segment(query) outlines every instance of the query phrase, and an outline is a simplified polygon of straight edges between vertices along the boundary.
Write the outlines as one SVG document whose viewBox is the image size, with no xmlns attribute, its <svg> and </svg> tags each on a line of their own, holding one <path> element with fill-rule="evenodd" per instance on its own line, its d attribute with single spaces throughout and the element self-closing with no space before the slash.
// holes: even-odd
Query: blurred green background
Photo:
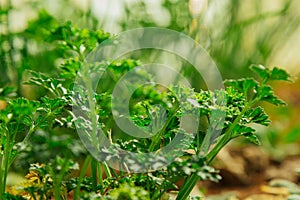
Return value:
<svg viewBox="0 0 300 200">
<path fill-rule="evenodd" d="M 33 100 L 44 94 L 42 89 L 30 87 L 22 83 L 29 78 L 26 70 L 30 69 L 48 73 L 55 73 L 65 54 L 62 49 L 57 49 L 46 41 L 48 31 L 59 24 L 70 20 L 80 28 L 99 29 L 115 34 L 129 29 L 141 27 L 162 27 L 178 31 L 188 35 L 204 47 L 216 63 L 224 79 L 245 77 L 254 75 L 247 68 L 252 64 L 261 64 L 271 67 L 276 66 L 284 68 L 294 76 L 295 81 L 292 85 L 284 84 L 274 85 L 279 96 L 288 102 L 288 107 L 277 109 L 266 107 L 273 121 L 272 126 L 268 128 L 260 128 L 260 135 L 264 149 L 275 159 L 281 159 L 288 154 L 300 154 L 300 84 L 297 78 L 300 72 L 300 0 L 294 0 L 192 0 L 188 1 L 182 0 L 70 0 L 0 0 L 0 88 L 7 86 L 13 86 L 17 88 L 17 94 Z M 158 59 L 162 61 L 167 58 L 162 55 L 154 55 L 154 57 L 147 55 L 145 59 L 153 60 Z M 199 83 L 199 77 L 190 77 L 196 88 Z M 188 76 L 192 74 L 192 69 L 188 66 L 183 72 Z"/>
</svg>

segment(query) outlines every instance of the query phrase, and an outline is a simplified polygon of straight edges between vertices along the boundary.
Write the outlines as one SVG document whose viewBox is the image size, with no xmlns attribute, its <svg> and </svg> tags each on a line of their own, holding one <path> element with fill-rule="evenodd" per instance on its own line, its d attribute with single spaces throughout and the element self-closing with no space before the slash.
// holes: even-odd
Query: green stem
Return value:
<svg viewBox="0 0 300 200">
<path fill-rule="evenodd" d="M 240 113 L 238 117 L 236 117 L 234 121 L 217 143 L 213 148 L 207 155 L 207 163 L 209 166 L 216 156 L 220 151 L 232 138 L 232 132 L 236 125 L 238 125 L 238 124 L 244 115 L 252 106 L 252 105 L 256 103 L 256 100 L 251 100 L 253 101 L 248 102 L 245 106 L 241 113 Z"/>
<path fill-rule="evenodd" d="M 61 187 L 62 183 L 64 179 L 64 177 L 68 171 L 68 164 L 69 160 L 67 159 L 65 159 L 63 165 L 62 165 L 63 167 L 61 171 L 57 174 L 55 172 L 53 169 L 54 168 L 51 168 L 52 176 L 54 180 L 53 179 L 54 193 L 54 198 L 58 200 L 62 198 L 65 194 L 62 194 Z M 54 165 L 53 167 L 55 167 Z"/>
<path fill-rule="evenodd" d="M 84 163 L 82 169 L 78 178 L 77 186 L 74 192 L 74 200 L 79 200 L 79 193 L 81 184 L 83 180 L 83 178 L 85 174 L 89 164 L 92 160 L 92 158 L 89 154 L 87 157 L 88 158 L 86 158 Z"/>
<path fill-rule="evenodd" d="M 8 54 L 8 60 L 10 60 L 6 63 L 8 63 L 8 67 L 13 71 L 15 72 L 15 68 L 16 69 L 14 65 L 13 52 L 14 47 L 13 45 L 13 41 L 11 33 L 10 28 L 9 13 L 12 8 L 11 9 L 12 3 L 11 5 L 11 0 L 7 0 L 7 13 L 6 20 L 7 36 L 7 41 L 9 45 L 9 49 L 10 47 Z"/>
<path fill-rule="evenodd" d="M 5 159 L 6 161 L 5 157 L 6 157 L 4 152 L 4 156 L 3 154 L 1 162 L 0 177 L 0 197 L 2 197 L 3 193 L 4 195 L 5 189 L 4 177 L 5 175 Z"/>
<path fill-rule="evenodd" d="M 4 171 L 5 167 L 4 168 L 5 164 L 4 166 L 5 160 L 5 150 L 4 148 L 3 155 L 1 157 L 1 161 L 0 176 L 0 198 L 1 198 L 5 190 L 4 188 L 5 188 L 3 181 L 3 178 L 5 175 Z M 2 138 L 1 136 L 1 144 L 4 144 L 4 135 L 3 137 L 1 133 Z M 4 132 L 3 134 L 5 134 Z"/>
<path fill-rule="evenodd" d="M 83 68 L 83 80 L 86 85 L 88 102 L 89 107 L 90 111 L 90 118 L 92 123 L 91 138 L 92 136 L 91 140 L 93 144 L 93 146 L 103 146 L 104 141 L 99 141 L 97 137 L 97 123 L 98 125 L 97 117 L 96 106 L 94 98 L 94 93 L 92 81 L 90 76 L 89 67 L 88 65 L 84 65 Z M 84 63 L 84 55 L 79 52 L 81 51 L 78 51 L 78 53 L 80 57 L 80 58 Z"/>
<path fill-rule="evenodd" d="M 168 190 L 164 189 L 163 185 L 165 181 L 161 184 L 161 187 L 156 190 L 153 195 L 151 199 L 152 200 L 156 200 L 161 198 L 163 194 Z"/>
<path fill-rule="evenodd" d="M 117 173 L 114 169 L 110 169 L 111 172 L 114 177 L 118 177 L 119 175 Z"/>
<path fill-rule="evenodd" d="M 12 152 L 12 146 L 11 148 L 10 143 L 9 145 L 7 142 L 6 147 L 8 147 L 8 149 L 5 154 L 5 161 L 4 165 L 5 165 L 4 171 L 3 184 L 3 192 L 5 193 L 7 178 L 9 166 L 9 159 Z"/>
<path fill-rule="evenodd" d="M 188 178 L 187 181 L 185 181 L 176 198 L 176 200 L 183 200 L 187 199 L 191 192 L 194 187 L 200 179 L 200 177 L 196 174 L 195 173 L 191 175 L 192 176 Z"/>
<path fill-rule="evenodd" d="M 54 178 L 53 182 L 54 188 L 54 196 L 56 200 L 60 200 L 61 199 L 60 186 L 61 182 L 60 184 L 60 178 L 56 177 L 52 177 Z"/>
<path fill-rule="evenodd" d="M 112 176 L 110 169 L 107 164 L 108 163 L 104 162 L 103 165 L 105 173 L 107 177 L 107 178 L 111 178 Z"/>
<path fill-rule="evenodd" d="M 89 116 L 92 123 L 91 137 L 93 137 L 90 139 L 93 144 L 93 146 L 103 146 L 104 141 L 99 141 L 99 139 L 97 137 L 97 124 L 98 124 L 96 111 L 96 107 L 94 98 L 94 94 L 93 87 L 90 75 L 89 74 L 89 70 L 88 66 L 82 66 L 84 67 L 83 76 L 84 81 L 86 85 L 88 102 L 89 107 L 90 111 L 90 116 Z"/>
<path fill-rule="evenodd" d="M 92 187 L 94 192 L 98 191 L 97 190 L 97 161 L 94 159 L 93 158 L 91 162 L 92 178 Z"/>
<path fill-rule="evenodd" d="M 36 196 L 34 192 L 32 192 L 30 193 L 34 200 L 37 200 Z"/>
<path fill-rule="evenodd" d="M 257 99 L 256 99 L 247 103 L 244 108 L 239 115 L 240 116 L 237 116 L 232 124 L 218 141 L 217 143 L 210 152 L 206 155 L 207 160 L 207 164 L 210 165 L 216 156 L 220 151 L 232 138 L 232 132 L 235 127 L 239 123 L 241 119 L 244 115 L 257 101 Z M 185 181 L 177 196 L 176 200 L 183 200 L 187 198 L 191 192 L 194 187 L 200 179 L 198 175 L 194 173 L 187 179 Z"/>
<path fill-rule="evenodd" d="M 171 116 L 167 119 L 167 121 L 164 125 L 160 132 L 154 136 L 150 145 L 149 150 L 151 152 L 153 152 L 154 151 L 156 146 L 160 143 L 161 135 L 166 132 L 165 131 L 171 121 L 176 114 L 180 107 L 178 105 L 174 110 L 174 111 Z"/>
<path fill-rule="evenodd" d="M 2 168 L 3 159 L 2 157 L 1 163 L 0 176 L 0 197 L 2 197 L 3 191 L 3 180 L 2 182 L 3 177 L 3 173 Z"/>
<path fill-rule="evenodd" d="M 98 162 L 97 166 L 98 168 L 98 177 L 99 183 L 101 187 L 100 188 L 100 192 L 102 195 L 104 191 L 103 188 L 104 190 L 103 185 L 104 187 L 103 182 L 102 171 L 102 167 L 101 163 Z"/>
<path fill-rule="evenodd" d="M 27 143 L 27 142 L 31 135 L 34 131 L 35 130 L 35 126 L 33 124 L 28 131 L 24 139 L 23 138 L 23 143 Z"/>
<path fill-rule="evenodd" d="M 0 177 L 0 199 L 5 192 L 6 186 L 6 184 L 7 176 L 8 172 L 10 156 L 12 151 L 12 147 L 10 143 L 9 133 L 8 135 L 7 133 L 7 137 L 5 141 L 4 142 L 3 140 L 4 138 L 2 137 L 2 145 L 5 142 L 4 147 L 3 154 L 1 162 Z"/>
</svg>

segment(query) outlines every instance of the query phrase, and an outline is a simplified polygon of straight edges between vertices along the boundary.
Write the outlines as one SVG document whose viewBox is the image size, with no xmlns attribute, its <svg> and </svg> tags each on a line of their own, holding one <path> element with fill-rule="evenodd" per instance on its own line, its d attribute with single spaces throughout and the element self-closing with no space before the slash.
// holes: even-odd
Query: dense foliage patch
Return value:
<svg viewBox="0 0 300 200">
<path fill-rule="evenodd" d="M 60 56 L 63 60 L 54 72 L 48 73 L 30 69 L 26 71 L 30 77 L 26 83 L 42 90 L 44 95 L 33 100 L 20 97 L 12 87 L 5 87 L 0 89 L 0 96 L 5 105 L 0 111 L 1 168 L 0 175 L 0 194 L 3 199 L 48 199 L 52 197 L 56 199 L 66 199 L 71 193 L 75 199 L 157 199 L 166 198 L 169 191 L 178 191 L 177 200 L 187 199 L 192 189 L 199 180 L 219 181 L 220 177 L 217 170 L 209 166 L 221 149 L 233 139 L 239 137 L 245 137 L 256 144 L 260 144 L 252 124 L 268 125 L 270 121 L 260 104 L 261 100 L 277 105 L 284 105 L 284 102 L 275 95 L 269 83 L 273 81 L 289 81 L 290 77 L 285 71 L 276 67 L 270 69 L 260 65 L 251 65 L 251 70 L 256 73 L 258 79 L 248 78 L 224 81 L 227 88 L 213 91 L 205 90 L 195 91 L 186 87 L 173 85 L 168 88 L 162 88 L 154 84 L 145 86 L 135 91 L 130 101 L 130 119 L 139 127 L 150 133 L 157 133 L 145 138 L 135 138 L 126 136 L 117 126 L 113 119 L 111 108 L 112 91 L 118 80 L 129 71 L 138 67 L 141 62 L 131 59 L 96 63 L 88 67 L 82 77 L 101 72 L 103 81 L 98 86 L 95 91 L 88 91 L 84 88 L 78 88 L 74 92 L 74 83 L 80 69 L 85 66 L 85 56 L 102 42 L 113 36 L 102 31 L 95 31 L 84 29 L 80 29 L 68 22 L 63 25 L 54 23 L 50 30 L 43 29 L 46 41 L 61 52 Z M 31 164 L 24 183 L 11 189 L 10 193 L 5 191 L 8 171 L 18 156 L 25 157 L 41 151 L 41 161 L 45 164 Z M 99 141 L 94 131 L 100 126 L 114 148 L 102 148 L 96 149 L 102 152 L 100 162 L 84 151 L 76 132 L 76 128 L 81 128 L 89 134 L 91 143 Z M 193 137 L 180 127 L 180 117 L 196 110 L 200 116 L 198 130 Z M 88 108 L 89 117 L 77 117 L 72 109 L 83 102 L 94 102 L 95 107 Z M 180 152 L 182 156 L 173 160 L 171 155 L 168 161 L 168 153 L 160 150 L 169 145 L 176 137 L 180 143 L 175 151 Z M 123 151 L 128 151 L 137 153 L 156 152 L 155 157 L 128 157 L 130 164 L 122 162 L 123 157 L 118 157 Z M 79 166 L 74 160 L 84 156 L 86 157 L 77 176 L 70 172 L 79 170 Z M 143 77 L 151 82 L 151 77 L 141 70 L 136 70 L 135 75 Z M 118 171 L 108 166 L 109 162 L 117 162 L 122 170 Z M 132 173 L 140 167 L 147 167 L 148 173 Z M 91 167 L 91 176 L 85 176 L 86 170 Z M 184 178 L 183 186 L 179 187 L 177 183 Z M 34 21 L 27 31 L 33 31 Z M 44 12 L 43 18 L 50 20 Z M 87 92 L 92 94 L 84 98 Z M 218 102 L 220 96 L 224 102 Z M 151 160 L 150 165 L 143 164 Z M 52 150 L 56 153 L 44 152 Z M 75 92 L 78 98 L 74 98 Z"/>
</svg>

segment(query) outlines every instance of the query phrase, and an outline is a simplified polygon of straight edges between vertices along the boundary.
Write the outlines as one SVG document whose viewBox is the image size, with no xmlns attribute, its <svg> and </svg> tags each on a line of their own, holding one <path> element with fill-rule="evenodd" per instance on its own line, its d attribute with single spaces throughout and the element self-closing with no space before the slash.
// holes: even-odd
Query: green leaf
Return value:
<svg viewBox="0 0 300 200">
<path fill-rule="evenodd" d="M 251 127 L 240 124 L 239 124 L 234 127 L 232 137 L 234 138 L 242 135 L 246 133 L 253 132 L 251 133 L 255 132 L 255 129 L 251 128 Z M 231 123 L 230 125 L 232 125 Z"/>
<path fill-rule="evenodd" d="M 262 65 L 253 65 L 249 68 L 253 71 L 257 74 L 258 74 L 261 79 L 265 81 L 274 80 L 291 81 L 290 78 L 291 77 L 285 70 L 275 67 L 271 70 Z"/>
<path fill-rule="evenodd" d="M 263 109 L 264 108 L 258 107 L 257 107 L 254 109 L 248 110 L 250 111 L 245 114 L 246 115 L 248 119 L 248 123 L 255 123 L 267 126 L 268 124 L 269 126 L 270 121 L 268 116 Z"/>
<path fill-rule="evenodd" d="M 242 78 L 244 79 L 232 80 L 227 80 L 223 83 L 227 86 L 230 86 L 234 88 L 240 92 L 244 94 L 244 97 L 247 97 L 249 92 L 254 90 L 260 84 L 257 81 L 252 78 Z"/>
<path fill-rule="evenodd" d="M 7 87 L 3 88 L 0 88 L 0 99 L 5 99 L 9 98 L 14 97 L 18 94 L 16 94 L 16 89 L 13 87 Z"/>
<path fill-rule="evenodd" d="M 272 71 L 271 70 L 271 75 L 270 79 L 273 80 L 280 80 L 287 81 L 291 81 L 290 78 L 291 77 L 285 70 L 277 68 L 278 67 L 274 67 Z"/>
<path fill-rule="evenodd" d="M 63 84 L 64 79 L 58 79 L 50 77 L 48 75 L 41 73 L 40 73 L 33 71 L 29 71 L 32 76 L 29 81 L 25 82 L 25 84 L 36 85 L 40 86 L 46 89 L 52 93 L 57 96 L 60 96 L 67 93 L 67 89 L 63 87 L 62 82 Z"/>
<path fill-rule="evenodd" d="M 251 142 L 257 145 L 260 145 L 260 142 L 257 136 L 257 135 L 252 132 L 247 132 L 242 135 Z"/>
<path fill-rule="evenodd" d="M 274 93 L 273 89 L 269 86 L 264 86 L 259 89 L 258 94 L 260 100 L 266 101 L 272 104 L 277 105 L 286 105 L 286 103 L 274 94 Z"/>
<path fill-rule="evenodd" d="M 269 79 L 270 70 L 264 66 L 262 65 L 253 65 L 249 67 L 251 68 L 250 69 L 254 72 L 263 80 L 267 79 L 268 77 Z"/>
<path fill-rule="evenodd" d="M 9 105 L 7 109 L 11 110 L 10 111 L 17 120 L 18 117 L 18 120 L 22 120 L 22 118 L 26 115 L 33 116 L 39 106 L 39 102 L 35 101 L 30 101 L 24 98 L 18 98 L 9 102 Z"/>
<path fill-rule="evenodd" d="M 72 50 L 78 53 L 89 52 L 98 44 L 106 40 L 110 37 L 110 33 L 104 33 L 102 30 L 94 31 L 87 29 L 80 29 L 72 24 L 69 20 L 68 22 L 67 22 L 63 25 L 56 27 L 53 31 L 52 29 L 51 33 L 47 39 L 47 42 L 54 42 L 54 41 L 58 42 L 59 46 L 60 47 L 65 50 Z"/>
<path fill-rule="evenodd" d="M 78 72 L 82 64 L 79 60 L 78 58 L 71 58 L 73 59 L 68 59 L 61 65 L 59 69 L 60 71 L 59 76 L 64 79 L 69 79 L 74 81 L 76 76 L 77 76 L 77 72 Z"/>
<path fill-rule="evenodd" d="M 256 130 L 251 127 L 239 124 L 238 125 L 237 124 L 233 130 L 232 139 L 238 137 L 242 136 L 243 137 L 244 137 L 253 143 L 259 145 L 260 143 L 258 138 L 254 133 L 255 131 Z"/>
<path fill-rule="evenodd" d="M 31 126 L 32 124 L 32 120 L 31 116 L 27 115 L 25 115 L 23 119 L 23 123 L 28 126 Z"/>
</svg>

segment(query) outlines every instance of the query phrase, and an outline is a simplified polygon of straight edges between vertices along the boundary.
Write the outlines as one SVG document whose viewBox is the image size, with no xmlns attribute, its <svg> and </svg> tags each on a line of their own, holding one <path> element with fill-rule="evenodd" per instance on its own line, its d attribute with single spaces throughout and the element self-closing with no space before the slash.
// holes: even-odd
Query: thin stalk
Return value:
<svg viewBox="0 0 300 200">
<path fill-rule="evenodd" d="M 223 137 L 219 140 L 213 149 L 208 153 L 207 158 L 207 164 L 210 165 L 213 160 L 219 152 L 232 138 L 232 132 L 236 125 L 238 125 L 238 124 L 244 115 L 258 100 L 255 99 L 247 103 L 243 110 L 242 111 L 239 115 L 234 121 L 227 131 L 225 132 Z"/>
<path fill-rule="evenodd" d="M 3 191 L 3 180 L 2 182 L 3 176 L 3 172 L 2 167 L 3 163 L 2 165 L 3 161 L 3 157 L 1 161 L 0 177 L 0 197 L 2 197 Z"/>
<path fill-rule="evenodd" d="M 7 178 L 9 166 L 9 160 L 12 150 L 12 146 L 10 146 L 9 142 L 8 144 L 7 142 L 6 147 L 8 147 L 8 149 L 5 154 L 5 161 L 4 165 L 5 165 L 3 181 L 3 192 L 5 193 Z"/>
<path fill-rule="evenodd" d="M 9 61 L 7 62 L 8 66 L 9 69 L 10 67 L 13 72 L 15 70 L 15 66 L 13 56 L 13 49 L 14 49 L 12 37 L 10 29 L 9 12 L 10 12 L 12 4 L 11 5 L 11 0 L 7 0 L 7 9 L 6 22 L 7 34 L 6 32 L 7 36 L 7 41 L 9 45 L 9 49 L 8 56 Z"/>
<path fill-rule="evenodd" d="M 117 172 L 113 169 L 110 169 L 111 172 L 114 177 L 118 177 L 118 176 Z"/>
<path fill-rule="evenodd" d="M 256 99 L 247 103 L 242 111 L 232 124 L 218 141 L 217 143 L 210 152 L 209 152 L 206 157 L 207 159 L 207 163 L 209 166 L 216 156 L 225 145 L 231 140 L 232 136 L 232 132 L 235 127 L 240 121 L 243 116 L 252 106 L 252 105 L 256 103 L 257 99 Z M 176 200 L 182 200 L 187 198 L 191 192 L 194 187 L 200 179 L 201 178 L 194 173 L 187 179 L 185 181 L 177 196 Z"/>
<path fill-rule="evenodd" d="M 68 170 L 68 166 L 67 164 L 69 160 L 67 159 L 64 160 L 64 161 L 62 170 L 57 174 L 54 172 L 53 168 L 50 168 L 52 175 L 53 179 L 54 178 L 53 182 L 54 190 L 54 196 L 56 200 L 57 200 L 61 199 L 63 195 L 62 196 L 61 185 L 65 175 L 66 174 Z"/>
<path fill-rule="evenodd" d="M 52 116 L 52 111 L 48 112 L 46 116 L 45 116 L 43 120 L 42 119 L 39 123 L 33 124 L 32 124 L 25 137 L 22 142 L 25 143 L 27 143 L 28 140 L 34 131 L 35 131 L 36 127 L 37 127 L 41 126 L 39 125 L 45 122 L 46 120 Z"/>
<path fill-rule="evenodd" d="M 61 184 L 60 181 L 61 181 L 60 178 L 56 177 L 54 179 L 53 185 L 54 183 L 54 197 L 56 200 L 60 200 L 61 199 L 61 195 L 60 191 L 61 193 L 60 184 Z"/>
<path fill-rule="evenodd" d="M 98 191 L 97 190 L 97 161 L 94 159 L 93 158 L 91 162 L 92 178 L 92 187 L 94 192 Z"/>
<path fill-rule="evenodd" d="M 102 175 L 103 171 L 102 173 L 102 167 L 101 163 L 98 162 L 97 165 L 98 170 L 97 168 L 98 172 L 98 180 L 101 187 L 100 188 L 100 192 L 102 195 L 104 191 L 103 188 L 103 179 Z"/>
<path fill-rule="evenodd" d="M 152 200 L 156 200 L 161 198 L 162 196 L 167 190 L 161 187 L 161 188 L 156 190 L 151 199 Z"/>
<path fill-rule="evenodd" d="M 104 162 L 103 165 L 105 173 L 107 177 L 107 178 L 111 178 L 112 176 L 111 171 L 106 162 Z"/>
<path fill-rule="evenodd" d="M 159 133 L 155 135 L 150 145 L 149 150 L 151 152 L 153 152 L 156 146 L 156 145 L 160 143 L 160 138 L 163 133 L 165 133 L 165 131 L 172 119 L 176 114 L 180 107 L 178 106 L 177 106 L 172 114 L 168 119 L 166 123 L 165 123 L 163 127 Z"/>
<path fill-rule="evenodd" d="M 23 138 L 23 143 L 27 143 L 28 140 L 34 131 L 35 130 L 35 126 L 33 124 L 28 131 L 24 139 Z"/>
<path fill-rule="evenodd" d="M 74 193 L 74 200 L 79 200 L 79 193 L 81 184 L 83 180 L 83 178 L 85 174 L 89 164 L 92 160 L 92 157 L 89 155 L 88 155 L 84 162 L 82 169 L 78 178 L 77 186 Z"/>
<path fill-rule="evenodd" d="M 10 143 L 9 133 L 8 135 L 7 133 L 7 137 L 5 143 L 4 150 L 1 162 L 0 177 L 1 177 L 0 184 L 0 199 L 5 192 L 6 187 L 7 173 L 8 175 L 9 162 L 10 154 L 11 156 L 12 147 Z M 3 141 L 3 136 L 2 139 Z"/>
<path fill-rule="evenodd" d="M 4 170 L 5 156 L 5 151 L 3 156 L 1 156 L 1 161 L 0 176 L 0 197 L 1 199 L 3 192 L 4 194 L 3 188 L 5 188 L 5 186 L 3 184 L 3 179 L 4 173 L 3 168 Z M 4 138 L 2 135 L 1 140 L 1 144 L 5 143 L 4 142 Z M 3 134 L 5 134 L 4 132 Z"/>
<path fill-rule="evenodd" d="M 5 175 L 5 164 L 6 160 L 5 151 L 4 154 L 2 157 L 1 162 L 0 177 L 0 197 L 2 197 L 3 193 L 4 195 L 5 189 L 4 177 Z"/>
<path fill-rule="evenodd" d="M 30 193 L 34 200 L 37 200 L 37 198 L 34 192 Z"/>
<path fill-rule="evenodd" d="M 195 185 L 196 185 L 200 178 L 197 174 L 193 173 L 195 174 L 190 175 L 192 176 L 188 178 L 188 181 L 185 181 L 176 198 L 176 200 L 183 200 L 187 199 Z"/>
<path fill-rule="evenodd" d="M 99 141 L 97 137 L 97 123 L 98 125 L 96 110 L 96 106 L 94 98 L 94 94 L 91 77 L 89 75 L 89 71 L 88 67 L 82 66 L 85 68 L 83 73 L 83 78 L 86 85 L 88 102 L 89 107 L 90 111 L 90 118 L 92 125 L 91 140 L 93 144 L 94 142 L 93 146 L 98 146 L 98 145 L 102 146 L 104 142 L 105 141 Z"/>
</svg>

